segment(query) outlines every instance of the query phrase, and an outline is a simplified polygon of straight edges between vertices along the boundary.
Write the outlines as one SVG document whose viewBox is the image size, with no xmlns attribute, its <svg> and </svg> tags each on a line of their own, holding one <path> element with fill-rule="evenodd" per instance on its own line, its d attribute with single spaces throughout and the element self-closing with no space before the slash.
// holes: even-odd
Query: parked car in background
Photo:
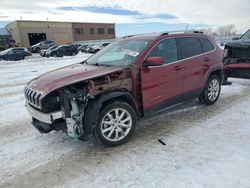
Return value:
<svg viewBox="0 0 250 188">
<path fill-rule="evenodd" d="M 84 53 L 86 49 L 87 49 L 89 45 L 82 45 L 77 49 L 80 51 Z"/>
<path fill-rule="evenodd" d="M 101 46 L 97 45 L 91 45 L 93 46 L 89 46 L 89 48 L 87 50 L 88 53 L 90 53 L 94 54 L 101 50 L 103 48 Z"/>
<path fill-rule="evenodd" d="M 0 60 L 10 60 L 15 61 L 25 59 L 26 56 L 31 56 L 31 53 L 27 50 L 29 49 L 25 48 L 18 47 L 16 48 L 10 48 L 1 52 L 0 53 Z"/>
<path fill-rule="evenodd" d="M 74 42 L 69 45 L 72 45 L 78 49 L 82 46 L 82 43 L 78 42 Z"/>
<path fill-rule="evenodd" d="M 71 45 L 60 45 L 52 49 L 47 52 L 46 53 L 46 57 L 58 57 L 69 56 L 73 56 L 77 54 L 78 54 L 78 50 L 75 46 Z"/>
<path fill-rule="evenodd" d="M 103 48 L 109 45 L 111 43 L 106 42 L 101 44 L 101 48 Z"/>
<path fill-rule="evenodd" d="M 43 49 L 47 49 L 52 46 L 55 45 L 54 41 L 48 40 L 44 41 L 43 41 L 36 44 L 32 46 L 31 47 L 31 52 L 36 53 L 37 53 L 41 50 Z"/>
<path fill-rule="evenodd" d="M 58 47 L 58 45 L 54 45 L 50 47 L 50 48 L 42 50 L 39 51 L 39 53 L 42 57 L 46 57 L 46 54 L 49 54 L 51 50 L 52 50 Z"/>
<path fill-rule="evenodd" d="M 243 78 L 250 79 L 250 30 L 249 30 L 239 38 L 234 38 L 232 42 L 226 44 L 225 47 L 223 60 L 225 67 L 225 81 L 226 81 L 228 77 L 241 78 Z"/>
<path fill-rule="evenodd" d="M 134 36 L 116 41 L 109 45 L 99 52 L 83 62 L 52 71 L 30 81 L 24 89 L 26 100 L 26 108 L 32 117 L 33 125 L 42 133 L 47 133 L 53 130 L 65 130 L 70 137 L 83 140 L 87 140 L 91 138 L 92 134 L 96 139 L 100 143 L 112 146 L 116 146 L 127 142 L 133 133 L 138 120 L 161 111 L 170 106 L 185 100 L 198 97 L 201 103 L 207 105 L 213 105 L 219 98 L 223 74 L 222 51 L 216 43 L 214 39 L 209 36 L 198 33 L 185 33 L 179 34 L 164 33 Z"/>
</svg>

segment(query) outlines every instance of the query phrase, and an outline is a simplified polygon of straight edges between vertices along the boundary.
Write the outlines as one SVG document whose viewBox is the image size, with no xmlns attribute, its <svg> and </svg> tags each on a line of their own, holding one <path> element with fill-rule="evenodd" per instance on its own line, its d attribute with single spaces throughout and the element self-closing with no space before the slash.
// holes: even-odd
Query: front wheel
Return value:
<svg viewBox="0 0 250 188">
<path fill-rule="evenodd" d="M 221 88 L 221 82 L 220 78 L 216 75 L 211 75 L 207 82 L 206 86 L 203 92 L 199 98 L 199 101 L 203 104 L 207 105 L 211 105 L 215 103 L 218 99 L 220 94 Z"/>
<path fill-rule="evenodd" d="M 129 139 L 133 133 L 136 125 L 136 114 L 133 108 L 128 104 L 124 102 L 120 101 L 117 101 L 110 104 L 103 108 L 99 115 L 98 121 L 97 125 L 95 129 L 95 137 L 97 141 L 102 143 L 103 144 L 111 146 L 117 146 L 126 143 Z"/>
<path fill-rule="evenodd" d="M 36 48 L 35 52 L 38 53 L 39 53 L 41 49 L 40 48 Z"/>
</svg>

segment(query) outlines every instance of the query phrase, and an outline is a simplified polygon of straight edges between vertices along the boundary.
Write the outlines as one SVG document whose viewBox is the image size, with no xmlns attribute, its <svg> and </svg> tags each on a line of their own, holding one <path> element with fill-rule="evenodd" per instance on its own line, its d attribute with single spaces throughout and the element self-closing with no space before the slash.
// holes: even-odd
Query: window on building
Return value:
<svg viewBox="0 0 250 188">
<path fill-rule="evenodd" d="M 97 28 L 97 33 L 100 34 L 105 34 L 105 29 L 103 28 Z"/>
<path fill-rule="evenodd" d="M 93 35 L 95 34 L 94 29 L 95 28 L 90 28 L 90 34 Z"/>
<path fill-rule="evenodd" d="M 115 34 L 114 29 L 115 28 L 108 28 L 108 34 Z"/>
<path fill-rule="evenodd" d="M 83 28 L 75 28 L 75 34 L 80 35 L 84 34 Z"/>
</svg>

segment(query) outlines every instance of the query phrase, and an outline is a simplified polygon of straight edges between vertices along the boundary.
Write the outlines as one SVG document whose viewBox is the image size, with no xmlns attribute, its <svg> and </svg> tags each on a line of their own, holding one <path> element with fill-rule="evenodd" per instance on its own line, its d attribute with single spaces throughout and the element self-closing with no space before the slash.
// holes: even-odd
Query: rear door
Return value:
<svg viewBox="0 0 250 188">
<path fill-rule="evenodd" d="M 201 42 L 198 37 L 182 37 L 177 39 L 180 47 L 181 53 L 181 61 L 183 64 L 185 70 L 184 77 L 183 94 L 190 94 L 190 95 L 194 94 L 203 88 L 204 82 L 204 78 L 206 74 L 206 73 L 209 69 L 210 60 L 209 56 L 203 54 L 203 51 Z"/>
<path fill-rule="evenodd" d="M 184 71 L 182 62 L 179 62 L 179 56 L 176 39 L 164 39 L 157 44 L 151 51 L 147 56 L 146 59 L 150 57 L 162 57 L 164 60 L 164 65 L 160 66 L 154 66 L 142 68 L 141 73 L 142 91 L 143 101 L 143 105 L 146 113 L 151 113 L 155 110 L 159 110 L 162 108 L 180 100 L 182 95 L 183 79 Z"/>
</svg>

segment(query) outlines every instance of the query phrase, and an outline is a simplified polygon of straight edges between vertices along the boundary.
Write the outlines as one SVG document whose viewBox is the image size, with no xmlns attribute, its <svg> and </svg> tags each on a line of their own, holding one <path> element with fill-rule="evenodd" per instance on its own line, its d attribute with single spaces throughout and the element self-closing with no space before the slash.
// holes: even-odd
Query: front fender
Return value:
<svg viewBox="0 0 250 188">
<path fill-rule="evenodd" d="M 87 134 L 91 134 L 93 131 L 96 125 L 98 120 L 98 116 L 101 110 L 103 103 L 112 99 L 116 100 L 116 99 L 120 100 L 124 100 L 120 98 L 124 98 L 126 102 L 128 99 L 129 101 L 128 102 L 135 110 L 138 116 L 139 114 L 138 106 L 134 98 L 130 92 L 126 91 L 111 91 L 109 92 L 103 93 L 98 96 L 97 95 L 95 99 L 89 101 L 89 103 L 85 111 L 84 119 L 83 121 L 84 129 Z"/>
</svg>

